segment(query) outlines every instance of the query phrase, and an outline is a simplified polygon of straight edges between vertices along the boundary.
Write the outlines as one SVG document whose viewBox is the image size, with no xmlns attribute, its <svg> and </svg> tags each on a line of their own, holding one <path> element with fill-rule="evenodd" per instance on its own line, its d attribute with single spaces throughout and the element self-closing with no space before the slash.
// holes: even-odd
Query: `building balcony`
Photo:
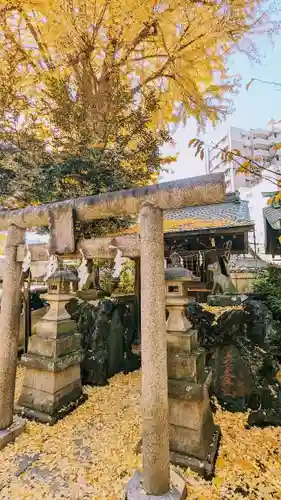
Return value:
<svg viewBox="0 0 281 500">
<path fill-rule="evenodd" d="M 252 131 L 253 136 L 254 140 L 255 138 L 262 139 L 268 139 L 270 132 L 267 130 L 260 129 L 256 129 Z"/>
<path fill-rule="evenodd" d="M 256 149 L 255 147 L 254 152 L 254 157 L 268 158 L 270 157 L 270 153 L 269 150 L 262 149 L 258 148 Z"/>
<path fill-rule="evenodd" d="M 255 149 L 262 149 L 264 150 L 269 149 L 269 145 L 270 145 L 268 140 L 267 139 L 259 138 L 254 138 L 253 141 L 253 145 Z"/>
<path fill-rule="evenodd" d="M 276 133 L 271 133 L 270 137 L 269 135 L 269 140 L 271 144 L 275 144 L 281 142 L 281 132 L 274 132 Z"/>
</svg>

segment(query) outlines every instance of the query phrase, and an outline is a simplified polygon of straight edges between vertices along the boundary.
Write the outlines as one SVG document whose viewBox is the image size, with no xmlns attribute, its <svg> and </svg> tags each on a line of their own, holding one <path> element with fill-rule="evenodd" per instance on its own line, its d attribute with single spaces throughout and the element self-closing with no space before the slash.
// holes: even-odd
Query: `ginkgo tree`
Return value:
<svg viewBox="0 0 281 500">
<path fill-rule="evenodd" d="M 147 183 L 151 178 L 151 166 L 150 143 L 154 150 L 170 137 L 167 130 L 171 123 L 179 123 L 193 116 L 201 127 L 209 120 L 214 123 L 225 116 L 230 107 L 230 96 L 236 85 L 236 79 L 227 74 L 227 59 L 234 49 L 251 50 L 251 35 L 268 22 L 267 2 L 260 0 L 129 0 L 0 0 L 0 142 L 20 151 L 20 164 L 25 168 L 14 168 L 15 161 L 7 161 L 7 153 L 2 151 L 3 161 L 13 177 L 13 184 L 5 182 L 5 189 L 17 183 L 19 171 L 35 172 L 41 165 L 60 164 L 70 157 L 88 158 L 92 150 L 101 152 L 100 161 L 104 160 L 104 152 L 121 153 L 118 168 L 138 170 L 138 182 Z M 18 189 L 24 204 L 36 197 L 36 191 L 31 195 L 26 185 L 26 191 Z M 144 143 L 148 145 L 143 161 L 136 154 Z M 66 178 L 74 185 L 77 179 L 68 172 Z M 41 169 L 33 175 L 45 182 Z M 10 175 L 4 168 L 5 180 Z M 160 157 L 156 174 L 162 161 Z M 132 185 L 136 181 L 131 174 Z M 81 194 L 85 188 L 80 184 Z"/>
<path fill-rule="evenodd" d="M 267 13 L 263 7 L 266 2 L 255 0 L 204 0 L 199 2 L 192 0 L 169 0 L 165 2 L 154 0 L 34 0 L 24 1 L 2 0 L 0 8 L 1 31 L 0 46 L 1 63 L 0 68 L 4 109 L 7 105 L 10 113 L 4 115 L 5 121 L 2 134 L 8 130 L 10 119 L 15 118 L 18 133 L 24 125 L 18 123 L 20 117 L 24 116 L 25 126 L 34 126 L 39 136 L 47 137 L 53 143 L 58 139 L 68 145 L 71 140 L 82 141 L 98 128 L 101 144 L 111 135 L 108 122 L 120 104 L 115 95 L 119 85 L 125 84 L 131 89 L 136 101 L 144 99 L 153 88 L 160 106 L 154 114 L 152 123 L 155 127 L 194 115 L 201 125 L 208 119 L 215 121 L 227 112 L 229 103 L 225 96 L 233 87 L 235 80 L 228 77 L 226 69 L 226 59 L 234 48 L 247 41 L 247 36 L 261 25 Z"/>
</svg>

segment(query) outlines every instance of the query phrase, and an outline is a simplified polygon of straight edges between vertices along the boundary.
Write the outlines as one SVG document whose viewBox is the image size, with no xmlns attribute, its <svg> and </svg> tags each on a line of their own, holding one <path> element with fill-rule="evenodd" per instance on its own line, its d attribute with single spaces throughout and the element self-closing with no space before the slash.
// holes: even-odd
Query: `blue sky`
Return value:
<svg viewBox="0 0 281 500">
<path fill-rule="evenodd" d="M 281 89 L 278 91 L 276 87 L 255 82 L 251 86 L 247 92 L 245 87 L 252 77 L 272 81 L 281 82 L 281 33 L 272 42 L 264 37 L 257 38 L 256 43 L 261 56 L 261 63 L 255 63 L 249 60 L 245 55 L 237 54 L 232 57 L 229 61 L 229 73 L 235 75 L 239 74 L 242 77 L 240 93 L 233 98 L 235 110 L 226 120 L 215 128 L 207 127 L 206 133 L 203 138 L 209 143 L 219 138 L 230 125 L 245 128 L 260 128 L 267 127 L 270 119 L 281 119 Z M 171 166 L 173 173 L 164 175 L 163 180 L 177 179 L 191 176 L 200 175 L 205 173 L 205 166 L 203 162 L 194 157 L 194 150 L 188 148 L 188 143 L 191 138 L 197 136 L 196 123 L 191 118 L 185 127 L 180 127 L 174 136 L 176 143 L 176 147 L 172 149 L 168 148 L 164 148 L 164 154 L 172 154 L 179 153 L 178 161 Z"/>
</svg>

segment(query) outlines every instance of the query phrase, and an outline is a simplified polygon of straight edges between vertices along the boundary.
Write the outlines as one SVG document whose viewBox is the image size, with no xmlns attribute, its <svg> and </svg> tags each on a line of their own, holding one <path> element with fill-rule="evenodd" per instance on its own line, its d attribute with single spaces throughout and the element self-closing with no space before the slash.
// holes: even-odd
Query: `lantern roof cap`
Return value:
<svg viewBox="0 0 281 500">
<path fill-rule="evenodd" d="M 193 275 L 192 271 L 189 270 L 185 268 L 179 267 L 173 267 L 169 268 L 165 268 L 165 280 L 170 281 L 200 281 L 200 278 Z"/>
<path fill-rule="evenodd" d="M 62 269 L 58 268 L 50 275 L 48 279 L 57 280 L 62 280 L 70 282 L 77 282 L 80 280 L 79 279 L 71 270 L 67 269 Z"/>
</svg>

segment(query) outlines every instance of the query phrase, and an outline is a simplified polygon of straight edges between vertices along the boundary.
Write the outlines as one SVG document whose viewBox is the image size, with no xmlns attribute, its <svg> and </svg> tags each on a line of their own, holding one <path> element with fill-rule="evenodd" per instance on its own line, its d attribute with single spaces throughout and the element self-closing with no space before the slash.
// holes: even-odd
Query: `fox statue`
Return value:
<svg viewBox="0 0 281 500">
<path fill-rule="evenodd" d="M 218 289 L 221 293 L 226 294 L 232 294 L 238 292 L 232 283 L 231 278 L 222 274 L 220 265 L 217 261 L 213 263 L 208 265 L 208 270 L 210 270 L 213 274 L 213 287 L 212 291 L 213 295 Z"/>
</svg>

